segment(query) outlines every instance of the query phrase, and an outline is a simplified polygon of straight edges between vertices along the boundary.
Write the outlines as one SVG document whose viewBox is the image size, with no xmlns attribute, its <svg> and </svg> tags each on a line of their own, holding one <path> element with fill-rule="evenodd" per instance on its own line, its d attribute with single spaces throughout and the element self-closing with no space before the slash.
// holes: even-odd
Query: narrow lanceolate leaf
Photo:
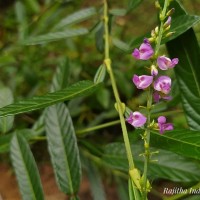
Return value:
<svg viewBox="0 0 200 200">
<path fill-rule="evenodd" d="M 189 130 L 183 129 L 185 130 L 179 130 L 169 131 L 162 135 L 158 133 L 155 131 L 151 131 L 151 144 L 152 146 L 168 150 L 184 156 L 200 160 L 200 131 L 195 131 Z"/>
<path fill-rule="evenodd" d="M 47 109 L 45 122 L 47 135 L 48 146 L 55 174 L 56 176 L 57 183 L 61 191 L 68 195 L 76 194 L 79 188 L 81 177 L 81 167 L 78 148 L 74 129 L 70 115 L 68 110 L 65 105 L 65 104 L 61 103 L 55 105 L 48 108 Z"/>
<path fill-rule="evenodd" d="M 106 74 L 106 68 L 105 64 L 104 64 L 100 65 L 100 66 L 97 71 L 94 78 L 94 83 L 99 83 L 104 81 Z"/>
<path fill-rule="evenodd" d="M 63 19 L 59 22 L 58 23 L 54 28 L 55 29 L 60 29 L 69 25 L 70 25 L 81 22 L 89 18 L 97 13 L 95 8 L 93 7 L 89 7 L 91 8 L 88 8 L 75 12 L 72 14 Z"/>
<path fill-rule="evenodd" d="M 3 107 L 9 104 L 13 103 L 13 97 L 12 93 L 10 89 L 6 87 L 2 88 L 0 88 L 0 107 Z M 4 117 L 0 118 L 0 132 L 5 133 L 7 132 L 12 128 L 13 124 L 14 118 L 13 116 L 8 116 L 10 117 Z"/>
<path fill-rule="evenodd" d="M 168 51 L 171 57 L 179 57 L 179 64 L 175 68 L 175 72 L 177 80 L 181 93 L 183 108 L 185 112 L 188 123 L 191 129 L 200 130 L 200 108 L 199 104 L 200 100 L 200 59 L 199 61 L 200 55 L 200 49 L 198 45 L 198 42 L 195 36 L 193 29 L 191 29 L 186 32 L 174 40 L 167 43 Z"/>
<path fill-rule="evenodd" d="M 169 151 L 159 149 L 151 148 L 151 152 L 159 151 L 159 154 L 155 154 L 151 159 L 155 159 L 159 161 L 150 163 L 148 170 L 149 176 L 154 179 L 157 178 L 162 178 L 167 179 L 173 181 L 183 182 L 198 181 L 200 178 L 200 165 L 196 163 L 191 161 L 191 160 L 176 154 Z M 121 170 L 126 171 L 128 170 L 128 162 L 126 156 L 125 148 L 123 143 L 113 143 L 105 146 L 105 151 L 103 157 L 103 161 L 112 168 Z M 142 153 L 144 153 L 143 146 L 134 144 L 136 145 L 132 145 L 132 151 L 134 154 L 134 160 L 141 171 L 143 169 L 144 160 L 142 156 L 138 156 Z"/>
<path fill-rule="evenodd" d="M 67 38 L 72 37 L 83 35 L 88 33 L 88 30 L 84 28 L 79 28 L 75 29 L 68 29 L 60 32 L 56 32 L 48 33 L 44 35 L 37 36 L 31 37 L 27 39 L 22 43 L 25 45 L 33 45 L 46 43 L 63 39 Z"/>
<path fill-rule="evenodd" d="M 78 97 L 88 95 L 95 91 L 100 85 L 101 84 L 95 84 L 90 81 L 81 81 L 77 83 L 72 85 L 65 89 L 55 92 L 46 94 L 46 95 L 41 96 L 37 96 L 29 99 L 23 100 L 20 101 L 9 105 L 2 108 L 0 108 L 0 117 L 22 113 L 31 111 L 47 107 L 54 104 L 68 100 Z"/>
<path fill-rule="evenodd" d="M 20 190 L 22 197 L 23 200 L 42 200 L 44 199 L 41 182 L 40 179 L 38 170 L 35 161 L 28 144 L 25 139 L 24 137 L 19 134 L 15 134 L 12 139 L 11 142 L 10 146 L 10 150 L 12 162 L 17 178 Z"/>
</svg>

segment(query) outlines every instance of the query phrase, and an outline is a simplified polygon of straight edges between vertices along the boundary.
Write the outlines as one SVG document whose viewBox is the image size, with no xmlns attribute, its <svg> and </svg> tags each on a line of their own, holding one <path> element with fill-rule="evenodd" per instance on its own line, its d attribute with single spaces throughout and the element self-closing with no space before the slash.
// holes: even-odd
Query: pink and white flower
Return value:
<svg viewBox="0 0 200 200">
<path fill-rule="evenodd" d="M 146 123 L 147 119 L 144 115 L 137 111 L 133 112 L 131 112 L 130 115 L 126 120 L 128 123 L 135 127 L 140 127 L 144 125 Z"/>
<path fill-rule="evenodd" d="M 158 74 L 158 70 L 155 65 L 152 65 L 151 68 L 151 75 L 153 76 L 157 76 Z"/>
<path fill-rule="evenodd" d="M 144 41 L 139 48 L 138 50 L 137 48 L 135 49 L 134 50 L 132 54 L 134 58 L 135 57 L 137 59 L 143 60 L 147 60 L 151 58 L 154 53 L 154 51 L 150 44 L 148 39 L 144 39 Z"/>
<path fill-rule="evenodd" d="M 169 94 L 169 93 L 171 89 L 171 78 L 167 76 L 160 76 L 154 83 L 154 88 L 155 90 L 160 92 L 164 94 Z"/>
<path fill-rule="evenodd" d="M 148 87 L 152 84 L 153 80 L 153 76 L 149 76 L 145 75 L 140 76 L 134 75 L 132 79 L 133 83 L 135 84 L 138 89 L 144 89 Z"/>
<path fill-rule="evenodd" d="M 166 117 L 162 116 L 158 117 L 158 118 L 157 122 L 158 120 L 159 131 L 162 135 L 164 132 L 164 131 L 169 130 L 173 130 L 174 128 L 172 123 L 166 123 Z"/>
<path fill-rule="evenodd" d="M 159 56 L 161 57 L 158 57 L 157 61 L 158 67 L 162 70 L 167 70 L 167 69 L 175 67 L 176 64 L 178 64 L 179 60 L 178 58 L 174 58 L 171 60 L 170 58 L 163 56 Z"/>
</svg>

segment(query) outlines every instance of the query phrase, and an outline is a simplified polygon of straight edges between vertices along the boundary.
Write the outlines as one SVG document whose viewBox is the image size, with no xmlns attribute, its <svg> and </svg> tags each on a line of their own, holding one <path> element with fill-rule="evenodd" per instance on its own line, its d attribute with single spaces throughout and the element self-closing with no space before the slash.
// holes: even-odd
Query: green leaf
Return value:
<svg viewBox="0 0 200 200">
<path fill-rule="evenodd" d="M 65 89 L 56 92 L 50 93 L 47 94 L 42 96 L 38 96 L 28 99 L 19 101 L 15 103 L 9 105 L 2 108 L 0 108 L 0 117 L 22 113 L 31 111 L 47 107 L 54 104 L 68 100 L 78 97 L 88 95 L 94 92 L 100 85 L 101 84 L 94 84 L 90 81 L 81 81 L 79 82 L 74 84 Z"/>
<path fill-rule="evenodd" d="M 13 97 L 12 92 L 9 88 L 5 87 L 1 88 L 0 89 L 0 108 L 12 103 L 13 103 Z M 5 133 L 9 131 L 13 126 L 14 118 L 13 116 L 8 116 L 10 117 L 4 117 L 0 118 L 0 132 Z"/>
<path fill-rule="evenodd" d="M 200 175 L 200 165 L 172 152 L 159 149 L 151 148 L 151 152 L 159 151 L 159 153 L 152 157 L 153 161 L 155 159 L 159 161 L 155 162 L 151 162 L 148 171 L 150 177 L 154 179 L 157 178 L 161 178 L 173 181 L 184 182 L 199 181 Z M 120 170 L 127 171 L 128 169 L 128 162 L 126 156 L 125 148 L 123 143 L 111 143 L 113 144 L 106 145 L 104 154 L 103 155 L 103 160 L 106 164 L 112 168 Z M 140 145 L 134 144 L 136 145 L 132 145 L 132 151 L 134 155 L 134 160 L 136 164 L 139 169 L 143 170 L 143 157 L 138 155 L 144 152 L 143 147 Z M 154 141 L 154 138 L 150 139 Z"/>
<path fill-rule="evenodd" d="M 23 41 L 23 44 L 26 45 L 31 45 L 42 44 L 46 43 L 63 39 L 67 38 L 72 37 L 83 35 L 88 33 L 88 30 L 84 28 L 79 28 L 75 29 L 70 29 L 64 30 L 61 32 L 56 32 L 48 33 L 44 35 L 37 36 L 33 36 Z"/>
<path fill-rule="evenodd" d="M 97 28 L 95 35 L 95 41 L 97 50 L 101 53 L 105 52 L 104 51 L 104 37 L 103 39 L 104 35 L 104 26 L 103 22 L 100 22 Z"/>
<path fill-rule="evenodd" d="M 68 86 L 68 82 L 70 71 L 70 67 L 69 60 L 68 58 L 64 58 L 60 63 L 56 70 L 55 76 L 53 78 L 51 89 L 52 93 L 53 92 L 66 88 Z"/>
<path fill-rule="evenodd" d="M 129 0 L 128 9 L 127 7 L 128 12 L 129 12 L 137 7 L 142 1 L 143 0 Z"/>
<path fill-rule="evenodd" d="M 105 88 L 100 88 L 102 89 L 99 89 L 98 93 L 95 95 L 97 95 L 97 99 L 100 104 L 101 104 L 104 109 L 107 109 L 108 108 L 110 104 L 110 101 L 111 97 L 110 99 L 110 94 L 109 90 Z"/>
<path fill-rule="evenodd" d="M 72 14 L 63 19 L 59 22 L 58 23 L 54 28 L 55 29 L 60 29 L 69 25 L 75 24 L 83 21 L 87 19 L 96 14 L 97 14 L 96 9 L 94 7 L 90 7 L 90 8 L 83 9 L 79 11 L 75 12 Z"/>
<path fill-rule="evenodd" d="M 125 52 L 129 51 L 130 49 L 129 45 L 122 41 L 116 38 L 113 38 L 112 41 L 115 46 L 121 50 Z"/>
<path fill-rule="evenodd" d="M 66 194 L 72 195 L 77 193 L 79 188 L 81 177 L 81 167 L 78 148 L 77 144 L 76 137 L 72 121 L 68 110 L 64 103 L 54 105 L 47 108 L 45 123 L 47 135 L 48 147 L 50 153 L 51 159 L 56 177 L 56 180 L 60 190 Z"/>
<path fill-rule="evenodd" d="M 22 197 L 23 200 L 38 200 L 38 199 L 42 200 L 44 199 L 41 182 L 40 179 L 38 170 L 35 161 L 28 144 L 25 139 L 24 137 L 19 134 L 15 134 L 12 139 L 11 141 L 10 148 L 12 162 L 17 178 L 20 190 Z"/>
<path fill-rule="evenodd" d="M 127 12 L 127 10 L 126 9 L 114 8 L 115 9 L 110 9 L 109 11 L 109 15 L 110 14 L 117 16 L 125 16 Z"/>
<path fill-rule="evenodd" d="M 171 151 L 184 156 L 200 160 L 200 131 L 194 131 L 185 129 L 183 130 L 179 130 L 177 129 L 173 131 L 168 131 L 164 134 L 162 135 L 158 133 L 155 131 L 151 131 L 151 145 L 157 147 Z"/>
<path fill-rule="evenodd" d="M 104 64 L 100 65 L 100 66 L 97 71 L 94 78 L 94 83 L 100 83 L 104 81 L 106 74 L 106 68 L 105 64 Z"/>
<path fill-rule="evenodd" d="M 185 112 L 188 123 L 191 129 L 200 130 L 200 108 L 199 104 L 200 100 L 200 59 L 199 61 L 200 53 L 200 49 L 198 45 L 198 42 L 192 29 L 191 29 L 186 32 L 174 40 L 167 43 L 167 48 L 169 53 L 171 57 L 179 57 L 179 64 L 175 68 L 175 72 L 177 80 L 179 86 L 182 99 L 183 108 Z"/>
<path fill-rule="evenodd" d="M 36 0 L 25 0 L 26 4 L 26 6 L 30 8 L 32 12 L 33 11 L 34 13 L 38 13 L 40 10 L 40 6 L 38 1 Z"/>
</svg>

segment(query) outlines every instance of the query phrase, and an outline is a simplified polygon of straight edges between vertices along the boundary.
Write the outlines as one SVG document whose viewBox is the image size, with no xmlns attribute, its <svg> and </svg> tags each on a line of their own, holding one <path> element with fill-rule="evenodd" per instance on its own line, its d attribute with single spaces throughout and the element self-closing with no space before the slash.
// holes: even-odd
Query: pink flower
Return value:
<svg viewBox="0 0 200 200">
<path fill-rule="evenodd" d="M 172 123 L 166 123 L 166 118 L 164 116 L 160 116 L 159 118 L 158 116 L 158 124 L 160 133 L 162 134 L 165 132 L 163 131 L 169 130 L 173 130 L 174 128 Z"/>
<path fill-rule="evenodd" d="M 171 17 L 170 15 L 164 25 L 166 27 L 170 25 L 171 25 Z"/>
<path fill-rule="evenodd" d="M 158 57 L 157 61 L 158 67 L 162 70 L 167 70 L 167 69 L 175 67 L 176 64 L 178 64 L 179 60 L 178 58 L 175 58 L 171 60 L 171 59 L 164 56 L 159 56 L 161 57 Z"/>
<path fill-rule="evenodd" d="M 166 76 L 160 76 L 154 83 L 154 88 L 155 90 L 160 92 L 164 94 L 169 94 L 169 93 L 171 89 L 171 81 L 170 77 Z"/>
<path fill-rule="evenodd" d="M 135 127 L 139 127 L 143 126 L 146 122 L 147 118 L 142 114 L 139 112 L 137 111 L 132 113 L 131 111 L 130 115 L 126 120 L 128 123 Z"/>
<path fill-rule="evenodd" d="M 158 103 L 160 99 L 169 100 L 173 99 L 172 98 L 171 96 L 167 96 L 167 95 L 161 93 L 160 95 L 159 92 L 154 92 L 153 97 L 155 102 Z"/>
<path fill-rule="evenodd" d="M 132 79 L 133 83 L 135 84 L 138 89 L 144 89 L 150 86 L 153 81 L 153 76 L 149 76 L 145 75 L 140 76 L 134 75 Z"/>
<path fill-rule="evenodd" d="M 154 53 L 154 51 L 149 42 L 148 39 L 144 39 L 144 41 L 139 48 L 138 50 L 137 48 L 135 49 L 134 50 L 132 54 L 136 59 L 145 60 L 147 60 L 151 58 Z"/>
</svg>

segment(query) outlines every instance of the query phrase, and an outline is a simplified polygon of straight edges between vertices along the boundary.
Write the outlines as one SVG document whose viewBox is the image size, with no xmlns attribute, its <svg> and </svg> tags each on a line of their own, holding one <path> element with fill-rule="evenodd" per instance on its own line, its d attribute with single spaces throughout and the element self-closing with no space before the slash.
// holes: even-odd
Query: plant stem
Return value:
<svg viewBox="0 0 200 200">
<path fill-rule="evenodd" d="M 147 127 L 144 134 L 144 139 L 145 159 L 144 163 L 143 182 L 143 199 L 146 200 L 147 198 L 148 191 L 147 190 L 147 183 L 148 179 L 147 178 L 148 166 L 150 158 L 150 131 L 151 117 L 152 99 L 152 94 L 153 92 L 151 88 L 149 86 L 149 90 L 147 96 Z M 156 56 L 157 58 L 160 47 L 164 29 L 164 20 L 166 16 L 166 14 L 167 8 L 169 4 L 169 0 L 165 0 L 164 5 L 164 7 L 160 15 L 160 19 L 161 21 L 158 36 L 156 41 L 155 54 L 155 58 Z"/>
<path fill-rule="evenodd" d="M 147 198 L 147 192 L 148 194 L 147 187 L 147 175 L 148 167 L 150 156 L 150 150 L 149 146 L 150 142 L 150 131 L 151 115 L 152 99 L 152 90 L 149 86 L 149 90 L 147 96 L 148 94 L 147 99 L 147 127 L 144 134 L 144 144 L 145 154 L 144 169 L 143 176 L 144 180 L 143 181 L 144 190 L 143 188 L 144 193 L 143 196 L 144 200 L 148 199 Z"/>
<path fill-rule="evenodd" d="M 124 111 L 123 109 L 123 105 L 120 99 L 117 87 L 111 64 L 111 61 L 109 55 L 109 39 L 108 20 L 108 9 L 107 0 L 104 0 L 104 31 L 105 49 L 105 57 L 104 61 L 107 68 L 108 74 L 109 74 L 115 99 L 116 100 L 117 108 L 118 111 L 121 124 L 122 131 L 125 145 L 128 161 L 129 165 L 129 169 L 134 169 L 134 164 L 133 157 L 130 144 L 126 127 L 125 120 L 123 115 Z"/>
<path fill-rule="evenodd" d="M 115 125 L 120 123 L 120 120 L 117 120 L 113 121 L 106 123 L 91 127 L 80 130 L 77 130 L 76 133 L 79 137 L 80 134 L 80 136 L 84 135 L 85 137 L 85 133 L 87 133 L 91 131 L 97 130 L 107 127 Z"/>
</svg>

